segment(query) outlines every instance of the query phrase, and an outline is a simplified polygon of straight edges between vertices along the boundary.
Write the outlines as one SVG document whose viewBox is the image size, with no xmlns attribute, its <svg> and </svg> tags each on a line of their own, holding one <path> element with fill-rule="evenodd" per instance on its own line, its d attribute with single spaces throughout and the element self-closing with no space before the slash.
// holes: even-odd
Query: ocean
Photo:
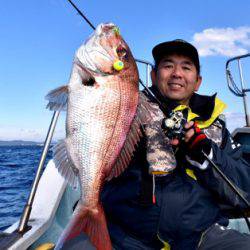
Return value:
<svg viewBox="0 0 250 250">
<path fill-rule="evenodd" d="M 23 146 L 0 146 L 0 230 L 2 231 L 15 222 L 19 219 L 24 207 L 31 189 L 31 187 L 39 162 L 43 147 L 41 146 Z M 53 151 L 49 150 L 46 160 L 45 167 L 48 161 L 48 160 L 52 158 L 52 152 Z"/>
</svg>

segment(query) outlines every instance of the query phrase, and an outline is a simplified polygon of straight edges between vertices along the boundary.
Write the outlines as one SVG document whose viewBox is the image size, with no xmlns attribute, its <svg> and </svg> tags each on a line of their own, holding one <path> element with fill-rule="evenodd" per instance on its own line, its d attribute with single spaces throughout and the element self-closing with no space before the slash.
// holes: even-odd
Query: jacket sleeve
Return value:
<svg viewBox="0 0 250 250">
<path fill-rule="evenodd" d="M 250 204 L 250 165 L 243 159 L 242 154 L 242 150 L 241 146 L 235 144 L 228 130 L 223 126 L 222 136 L 223 140 L 221 146 L 219 147 L 214 143 L 212 143 L 213 157 L 213 161 L 227 177 L 238 189 L 249 202 Z M 238 196 L 229 186 L 225 181 L 210 164 L 206 170 L 202 170 L 196 169 L 195 173 L 201 185 L 202 185 L 209 189 L 218 195 L 220 199 L 224 200 L 231 205 L 235 207 L 242 208 L 246 208 L 246 205 Z"/>
</svg>

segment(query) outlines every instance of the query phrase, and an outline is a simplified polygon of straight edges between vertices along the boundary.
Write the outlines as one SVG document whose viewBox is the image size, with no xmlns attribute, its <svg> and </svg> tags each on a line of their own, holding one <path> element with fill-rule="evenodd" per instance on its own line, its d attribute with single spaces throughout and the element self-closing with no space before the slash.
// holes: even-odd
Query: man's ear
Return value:
<svg viewBox="0 0 250 250">
<path fill-rule="evenodd" d="M 202 77 L 201 76 L 197 76 L 197 81 L 195 87 L 195 91 L 198 91 L 202 81 Z"/>
<path fill-rule="evenodd" d="M 155 85 L 156 83 L 156 73 L 155 69 L 152 69 L 151 73 L 151 77 L 152 85 Z"/>
</svg>

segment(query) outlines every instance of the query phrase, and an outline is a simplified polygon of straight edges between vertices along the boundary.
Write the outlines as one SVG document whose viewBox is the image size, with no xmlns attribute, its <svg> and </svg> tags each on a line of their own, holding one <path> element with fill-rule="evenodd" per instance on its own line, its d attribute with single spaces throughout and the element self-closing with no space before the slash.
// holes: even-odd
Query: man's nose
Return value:
<svg viewBox="0 0 250 250">
<path fill-rule="evenodd" d="M 173 69 L 172 76 L 175 77 L 179 78 L 182 77 L 182 71 L 180 66 L 176 65 L 175 66 Z"/>
</svg>

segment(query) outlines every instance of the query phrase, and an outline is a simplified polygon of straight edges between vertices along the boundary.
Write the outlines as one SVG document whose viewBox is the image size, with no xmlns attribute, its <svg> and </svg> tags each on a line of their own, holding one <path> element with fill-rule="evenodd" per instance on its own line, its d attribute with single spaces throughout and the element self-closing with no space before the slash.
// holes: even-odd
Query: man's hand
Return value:
<svg viewBox="0 0 250 250">
<path fill-rule="evenodd" d="M 184 126 L 184 127 L 186 131 L 184 139 L 185 144 L 186 143 L 188 143 L 192 137 L 193 137 L 195 133 L 194 126 L 194 121 L 189 121 L 191 122 L 187 122 Z M 177 146 L 181 143 L 178 139 L 172 139 L 171 142 L 172 145 Z"/>
<path fill-rule="evenodd" d="M 205 158 L 203 154 L 203 152 L 212 157 L 212 153 L 211 140 L 207 138 L 207 136 L 198 128 L 196 123 L 193 121 L 189 121 L 191 122 L 187 122 L 184 126 L 185 130 L 186 130 L 185 135 L 182 141 L 180 141 L 176 139 L 171 140 L 171 144 L 175 146 L 178 146 L 183 148 L 187 155 L 187 158 L 190 163 L 202 169 L 204 169 L 203 163 L 205 162 Z M 207 166 L 209 164 L 206 164 L 206 168 Z"/>
</svg>

